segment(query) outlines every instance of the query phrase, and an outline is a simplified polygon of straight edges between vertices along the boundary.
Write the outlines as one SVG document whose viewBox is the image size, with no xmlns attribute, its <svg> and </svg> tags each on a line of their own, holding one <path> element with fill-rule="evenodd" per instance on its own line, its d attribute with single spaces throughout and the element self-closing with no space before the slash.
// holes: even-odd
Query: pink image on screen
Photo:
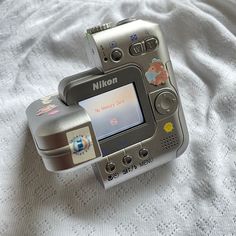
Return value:
<svg viewBox="0 0 236 236">
<path fill-rule="evenodd" d="M 110 124 L 113 126 L 118 124 L 118 122 L 117 118 L 113 118 L 110 120 Z"/>
</svg>

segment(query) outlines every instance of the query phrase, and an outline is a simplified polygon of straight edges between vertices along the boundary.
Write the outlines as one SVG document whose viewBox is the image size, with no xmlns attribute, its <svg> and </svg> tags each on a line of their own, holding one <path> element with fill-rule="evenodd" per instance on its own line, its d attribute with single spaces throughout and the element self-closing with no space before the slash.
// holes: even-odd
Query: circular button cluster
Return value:
<svg viewBox="0 0 236 236">
<path fill-rule="evenodd" d="M 111 59 L 116 62 L 120 61 L 123 55 L 121 50 L 119 49 L 114 49 L 111 53 Z"/>
<path fill-rule="evenodd" d="M 132 156 L 128 155 L 126 155 L 125 157 L 124 155 L 122 162 L 123 160 L 124 165 L 128 165 L 131 164 L 132 160 Z"/>
<path fill-rule="evenodd" d="M 158 113 L 163 114 L 161 115 L 166 115 L 172 113 L 176 110 L 178 104 L 176 95 L 174 93 L 167 91 L 161 93 L 156 97 L 155 102 L 155 107 Z"/>
<path fill-rule="evenodd" d="M 149 154 L 148 149 L 144 148 L 142 148 L 139 152 L 139 156 L 142 158 L 147 158 Z"/>
<path fill-rule="evenodd" d="M 116 168 L 114 163 L 113 162 L 109 162 L 107 163 L 105 168 L 108 173 L 112 173 L 115 169 Z"/>
</svg>

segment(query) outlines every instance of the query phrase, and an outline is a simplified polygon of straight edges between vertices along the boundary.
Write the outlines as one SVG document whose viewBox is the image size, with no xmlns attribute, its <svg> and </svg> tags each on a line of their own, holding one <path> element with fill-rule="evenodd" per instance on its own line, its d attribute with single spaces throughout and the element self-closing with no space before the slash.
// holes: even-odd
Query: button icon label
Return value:
<svg viewBox="0 0 236 236">
<path fill-rule="evenodd" d="M 137 34 L 132 34 L 130 37 L 131 42 L 134 42 L 138 40 L 138 38 Z"/>
</svg>

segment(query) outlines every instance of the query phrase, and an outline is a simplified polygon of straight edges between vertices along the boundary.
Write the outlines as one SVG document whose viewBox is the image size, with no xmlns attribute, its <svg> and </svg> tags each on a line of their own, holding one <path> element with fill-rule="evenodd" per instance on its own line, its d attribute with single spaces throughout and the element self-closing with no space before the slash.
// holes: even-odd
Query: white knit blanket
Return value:
<svg viewBox="0 0 236 236">
<path fill-rule="evenodd" d="M 209 235 L 236 236 L 236 0 L 204 0 L 200 1 L 188 0 L 177 1 L 171 0 L 148 1 L 116 0 L 112 1 L 106 0 L 69 1 L 59 0 L 6 0 L 0 2 L 0 158 L 0 235 L 21 236 L 50 235 L 54 236 L 99 235 L 136 235 L 140 236 L 147 235 L 182 235 Z M 25 109 L 31 102 L 43 96 L 57 92 L 58 83 L 62 78 L 82 71 L 90 67 L 86 55 L 83 36 L 86 29 L 95 25 L 111 21 L 115 22 L 128 17 L 134 17 L 159 23 L 166 37 L 185 113 L 190 135 L 190 143 L 186 152 L 179 158 L 163 166 L 106 191 L 99 185 L 90 168 L 66 174 L 54 174 L 46 171 L 37 153 L 27 126 Z"/>
</svg>

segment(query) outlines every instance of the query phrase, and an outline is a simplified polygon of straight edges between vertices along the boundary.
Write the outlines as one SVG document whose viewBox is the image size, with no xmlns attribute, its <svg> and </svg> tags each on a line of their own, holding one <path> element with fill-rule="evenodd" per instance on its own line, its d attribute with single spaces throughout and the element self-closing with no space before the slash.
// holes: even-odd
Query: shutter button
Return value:
<svg viewBox="0 0 236 236">
<path fill-rule="evenodd" d="M 124 19 L 120 21 L 115 25 L 117 26 L 121 25 L 137 20 L 135 18 L 128 18 Z"/>
</svg>

